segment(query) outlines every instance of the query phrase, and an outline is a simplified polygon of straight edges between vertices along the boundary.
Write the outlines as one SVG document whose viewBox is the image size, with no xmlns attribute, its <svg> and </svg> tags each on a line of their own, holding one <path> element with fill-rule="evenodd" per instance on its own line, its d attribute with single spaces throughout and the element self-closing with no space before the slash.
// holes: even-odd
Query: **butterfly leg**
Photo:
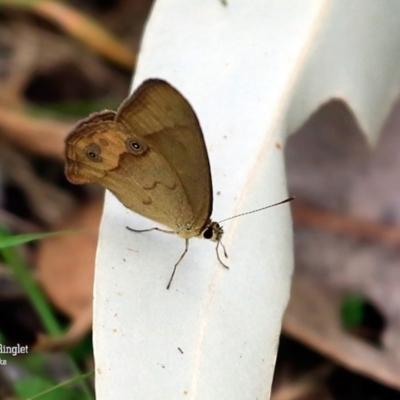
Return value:
<svg viewBox="0 0 400 400">
<path fill-rule="evenodd" d="M 142 230 L 138 230 L 131 228 L 127 226 L 126 228 L 130 231 L 137 232 L 135 233 L 140 233 L 152 231 L 154 230 L 159 231 L 165 233 L 171 234 L 175 234 L 175 232 L 173 231 L 166 230 L 156 227 Z"/>
<path fill-rule="evenodd" d="M 220 245 L 222 246 L 224 255 L 227 259 L 228 257 L 225 247 L 221 241 L 222 240 L 218 240 L 217 242 L 216 249 L 217 258 L 221 265 L 226 268 L 229 269 L 229 268 L 230 267 L 223 263 L 220 257 L 219 252 L 218 250 Z"/>
<path fill-rule="evenodd" d="M 166 288 L 169 289 L 175 274 L 177 267 L 180 263 L 186 254 L 188 250 L 189 244 L 189 239 L 185 239 L 185 247 L 184 251 L 181 255 L 179 259 L 174 266 L 173 271 L 171 275 L 170 279 Z"/>
</svg>

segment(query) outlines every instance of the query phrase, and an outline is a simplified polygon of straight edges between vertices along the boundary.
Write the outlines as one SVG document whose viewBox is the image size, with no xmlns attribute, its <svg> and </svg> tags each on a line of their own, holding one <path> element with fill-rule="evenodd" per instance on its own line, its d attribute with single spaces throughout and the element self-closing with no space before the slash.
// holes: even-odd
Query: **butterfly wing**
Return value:
<svg viewBox="0 0 400 400">
<path fill-rule="evenodd" d="M 92 143 L 91 137 L 97 132 L 102 129 L 103 123 L 114 121 L 116 112 L 107 110 L 102 112 L 92 114 L 78 123 L 70 134 L 65 138 L 65 157 L 66 161 L 65 168 L 65 173 L 67 178 L 71 183 L 78 184 L 89 183 L 93 182 L 95 183 L 105 175 L 105 171 L 101 164 L 95 163 L 87 156 L 85 148 Z M 115 166 L 119 160 L 115 156 L 111 162 Z"/>
<path fill-rule="evenodd" d="M 158 153 L 163 155 L 179 181 L 184 190 L 188 204 L 184 207 L 189 207 L 194 217 L 190 224 L 199 231 L 207 223 L 212 211 L 212 185 L 208 155 L 200 125 L 195 113 L 188 101 L 178 91 L 165 81 L 154 79 L 145 82 L 123 103 L 117 113 L 116 120 L 127 126 L 130 132 L 134 132 L 138 136 L 144 138 Z M 182 213 L 183 201 L 179 200 Z"/>
<path fill-rule="evenodd" d="M 89 180 L 101 184 L 113 192 L 125 206 L 142 215 L 169 227 L 184 237 L 197 236 L 208 221 L 211 212 L 212 202 L 212 188 L 208 157 L 202 133 L 194 111 L 182 95 L 164 81 L 152 80 L 145 82 L 119 109 L 114 121 L 104 120 L 88 121 L 79 125 L 67 139 L 67 156 L 69 143 L 76 149 L 73 158 L 78 159 L 79 167 L 67 167 L 66 172 L 73 170 L 80 171 L 82 176 L 73 175 L 72 180 L 78 183 Z"/>
</svg>

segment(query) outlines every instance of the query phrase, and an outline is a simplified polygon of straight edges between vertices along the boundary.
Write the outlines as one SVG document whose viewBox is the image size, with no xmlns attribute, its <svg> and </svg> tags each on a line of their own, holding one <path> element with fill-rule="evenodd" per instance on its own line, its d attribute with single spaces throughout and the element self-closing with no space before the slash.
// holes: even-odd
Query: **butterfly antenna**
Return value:
<svg viewBox="0 0 400 400">
<path fill-rule="evenodd" d="M 258 212 L 266 209 L 280 205 L 294 200 L 296 198 L 295 196 L 291 196 L 291 197 L 277 203 L 267 206 L 251 211 L 239 214 L 225 219 L 218 222 L 219 223 L 225 222 L 225 221 L 229 220 L 242 216 Z"/>
</svg>

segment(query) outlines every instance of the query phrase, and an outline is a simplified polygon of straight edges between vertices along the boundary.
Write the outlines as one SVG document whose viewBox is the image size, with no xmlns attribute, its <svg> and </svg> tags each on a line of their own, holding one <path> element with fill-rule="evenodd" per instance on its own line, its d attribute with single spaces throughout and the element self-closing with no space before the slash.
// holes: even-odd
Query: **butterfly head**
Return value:
<svg viewBox="0 0 400 400">
<path fill-rule="evenodd" d="M 225 258 L 228 258 L 228 256 L 225 248 L 221 240 L 221 239 L 223 235 L 224 231 L 221 225 L 217 222 L 209 220 L 206 226 L 205 227 L 202 231 L 201 236 L 205 239 L 207 239 L 217 243 L 216 248 L 216 252 L 217 258 L 221 265 L 225 267 L 225 268 L 229 268 L 221 259 L 218 250 L 220 246 L 222 247 Z"/>
<path fill-rule="evenodd" d="M 207 239 L 215 242 L 219 242 L 221 239 L 224 232 L 222 226 L 218 223 L 210 220 L 205 227 L 202 232 L 201 235 L 204 239 Z"/>
</svg>

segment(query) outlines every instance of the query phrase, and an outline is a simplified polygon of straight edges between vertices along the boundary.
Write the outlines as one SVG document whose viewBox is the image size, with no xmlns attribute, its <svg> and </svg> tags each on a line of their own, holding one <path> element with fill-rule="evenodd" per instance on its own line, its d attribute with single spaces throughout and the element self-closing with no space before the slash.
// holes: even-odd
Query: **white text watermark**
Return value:
<svg viewBox="0 0 400 400">
<path fill-rule="evenodd" d="M 22 345 L 18 344 L 14 346 L 8 346 L 1 344 L 0 345 L 0 354 L 10 354 L 13 356 L 15 356 L 19 354 L 27 354 L 28 352 L 28 345 L 20 346 Z"/>
</svg>

